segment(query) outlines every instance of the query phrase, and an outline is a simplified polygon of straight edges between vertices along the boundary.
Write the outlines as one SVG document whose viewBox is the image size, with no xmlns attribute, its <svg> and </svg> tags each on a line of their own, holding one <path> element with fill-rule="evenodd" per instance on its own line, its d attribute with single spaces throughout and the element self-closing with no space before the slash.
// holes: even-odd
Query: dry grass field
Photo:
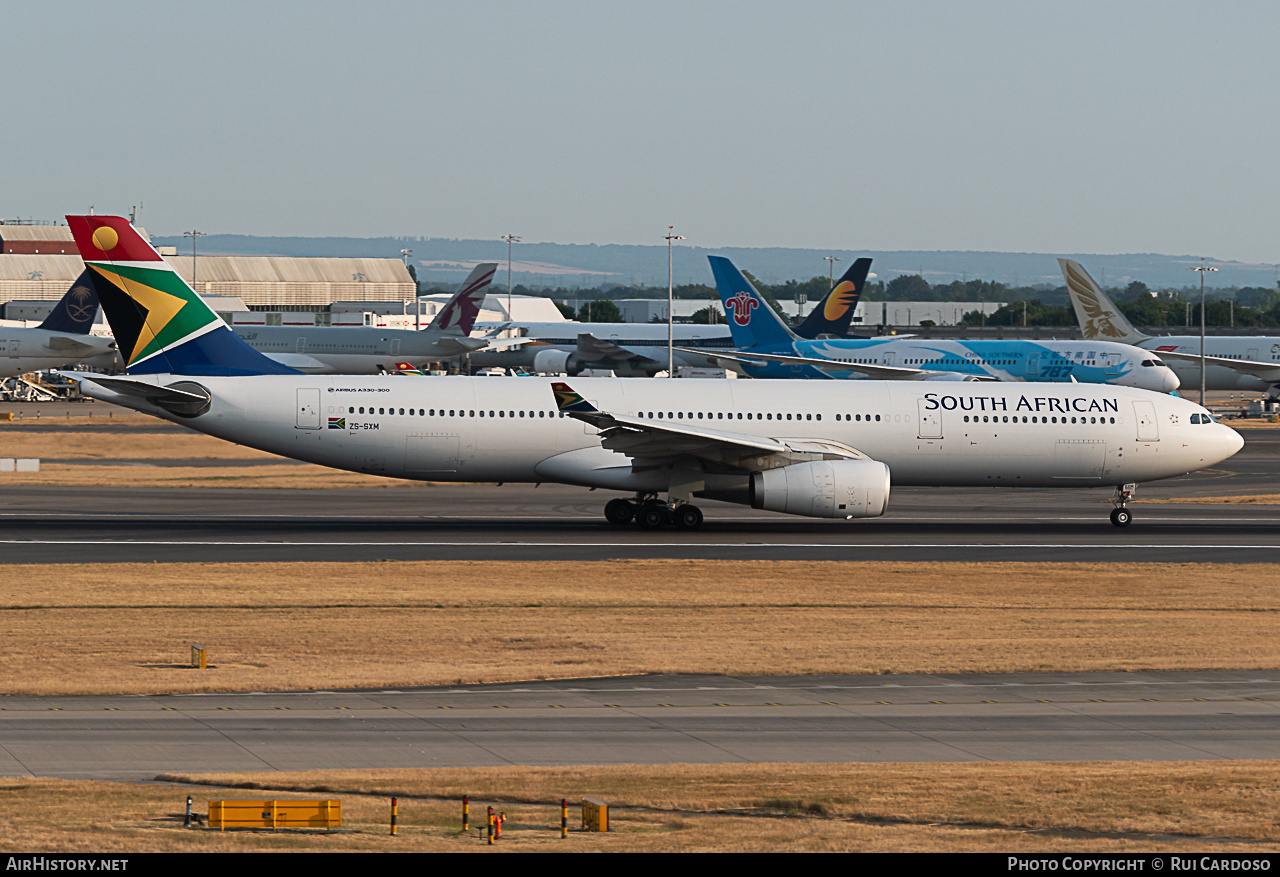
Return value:
<svg viewBox="0 0 1280 877">
<path fill-rule="evenodd" d="M 802 674 L 1253 668 L 1280 667 L 1280 567 L 1255 565 L 854 563 L 848 562 L 721 562 L 636 560 L 601 563 L 510 563 L 470 562 L 258 564 L 125 564 L 0 566 L 0 657 L 6 693 L 138 693 L 416 685 L 647 673 Z M 212 668 L 200 672 L 186 668 L 191 641 L 207 645 Z"/>
<path fill-rule="evenodd" d="M 1221 852 L 1249 855 L 1280 852 L 1280 761 L 1257 762 L 1037 764 L 723 765 L 705 766 L 449 769 L 164 777 L 179 785 L 133 785 L 39 779 L 0 780 L 0 851 L 94 852 L 323 850 L 444 852 L 483 851 L 815 851 L 848 850 L 891 852 Z M 202 815 L 211 799 L 341 798 L 345 831 L 340 834 L 229 832 L 182 829 L 181 818 L 187 793 Z M 613 831 L 603 836 L 571 831 L 567 840 L 559 838 L 560 797 L 570 800 L 570 828 L 578 828 L 576 802 L 586 794 L 610 802 Z M 508 816 L 501 842 L 490 849 L 477 832 L 489 803 Z M 397 838 L 388 833 L 389 796 L 400 797 Z M 461 795 L 471 795 L 471 833 L 461 833 Z"/>
</svg>

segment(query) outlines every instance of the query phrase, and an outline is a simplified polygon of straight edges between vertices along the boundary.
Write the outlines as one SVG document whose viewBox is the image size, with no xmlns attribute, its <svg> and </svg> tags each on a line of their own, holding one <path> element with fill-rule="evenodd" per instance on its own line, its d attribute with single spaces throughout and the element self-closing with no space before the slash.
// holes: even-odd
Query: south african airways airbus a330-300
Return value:
<svg viewBox="0 0 1280 877">
<path fill-rule="evenodd" d="M 72 372 L 86 395 L 140 410 L 214 436 L 295 459 L 391 477 L 427 480 L 565 483 L 627 492 L 605 506 L 611 523 L 694 529 L 704 519 L 695 497 L 810 517 L 850 519 L 884 514 L 892 478 L 896 484 L 1051 487 L 1116 487 L 1113 524 L 1129 524 L 1127 501 L 1136 482 L 1171 477 L 1217 463 L 1241 449 L 1241 436 L 1186 399 L 1128 387 L 1074 384 L 939 384 L 866 380 L 853 382 L 741 380 L 494 378 L 306 375 L 283 366 L 248 348 L 121 217 L 69 215 L 68 220 L 128 367 L 124 378 Z"/>
</svg>

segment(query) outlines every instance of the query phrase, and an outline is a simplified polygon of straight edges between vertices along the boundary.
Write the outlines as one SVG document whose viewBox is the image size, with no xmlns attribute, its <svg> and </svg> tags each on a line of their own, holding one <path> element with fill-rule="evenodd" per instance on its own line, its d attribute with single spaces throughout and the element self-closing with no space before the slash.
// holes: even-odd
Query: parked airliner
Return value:
<svg viewBox="0 0 1280 877">
<path fill-rule="evenodd" d="M 69 372 L 87 395 L 133 408 L 245 446 L 337 468 L 418 480 L 566 483 L 628 492 L 605 505 L 607 520 L 696 529 L 704 517 L 693 498 L 719 500 L 808 517 L 849 519 L 882 515 L 887 509 L 891 475 L 897 484 L 1050 487 L 1115 486 L 1112 522 L 1123 527 L 1132 519 L 1126 504 L 1137 482 L 1170 477 L 1215 464 L 1241 449 L 1241 436 L 1186 399 L 1125 387 L 1064 384 L 956 384 L 950 387 L 907 382 L 712 381 L 306 375 L 284 367 L 246 346 L 123 218 L 108 216 L 67 216 L 80 251 L 98 284 L 99 296 L 129 366 L 126 378 Z"/>
<path fill-rule="evenodd" d="M 960 340 L 884 337 L 865 339 L 802 340 L 794 335 L 775 315 L 744 275 L 726 257 L 708 256 L 725 307 L 738 351 L 717 357 L 756 378 L 872 378 L 901 380 L 956 381 L 1075 382 L 1129 386 L 1162 392 L 1174 391 L 1179 385 L 1176 375 L 1154 354 L 1127 345 L 1105 342 L 1006 340 Z"/>
<path fill-rule="evenodd" d="M 1059 262 L 1084 339 L 1092 341 L 1118 341 L 1152 351 L 1167 361 L 1180 378 L 1184 387 L 1200 387 L 1200 335 L 1149 336 L 1137 331 L 1078 262 L 1059 258 Z M 1224 390 L 1266 391 L 1273 397 L 1280 396 L 1280 336 L 1236 336 L 1208 335 L 1205 339 L 1205 390 Z"/>
<path fill-rule="evenodd" d="M 554 323 L 480 325 L 479 329 L 490 333 L 515 328 L 518 337 L 493 340 L 490 347 L 471 355 L 470 364 L 477 368 L 497 367 L 540 373 L 575 375 L 586 369 L 609 369 L 619 376 L 652 376 L 667 368 L 668 329 L 665 323 L 582 323 L 569 321 Z M 873 260 L 859 257 L 794 332 L 799 338 L 844 337 L 848 331 Z M 729 351 L 736 345 L 729 327 L 723 324 L 677 324 L 672 327 L 673 340 L 678 346 L 672 358 L 676 366 L 695 367 L 718 366 L 707 351 Z"/>
<path fill-rule="evenodd" d="M 35 371 L 57 368 L 114 353 L 116 345 L 112 337 L 91 334 L 98 307 L 98 301 L 87 271 L 81 274 L 38 328 L 0 327 L 0 378 L 13 377 Z"/>
<path fill-rule="evenodd" d="M 425 329 L 405 330 L 358 327 L 285 327 L 239 326 L 233 330 L 253 348 L 282 364 L 300 371 L 317 374 L 379 374 L 391 371 L 396 361 L 407 360 L 419 366 L 452 358 L 483 347 L 487 342 L 469 337 L 498 263 L 482 263 L 477 265 L 455 293 Z"/>
</svg>

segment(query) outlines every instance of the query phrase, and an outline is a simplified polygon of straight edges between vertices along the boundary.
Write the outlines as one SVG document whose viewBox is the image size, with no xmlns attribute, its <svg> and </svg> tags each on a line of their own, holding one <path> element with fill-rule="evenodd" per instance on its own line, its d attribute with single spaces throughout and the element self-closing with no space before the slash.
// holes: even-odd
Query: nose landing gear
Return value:
<svg viewBox="0 0 1280 877">
<path fill-rule="evenodd" d="M 1116 506 L 1110 513 L 1110 520 L 1113 525 L 1120 528 L 1128 527 L 1132 520 L 1132 514 L 1125 505 L 1132 497 L 1137 485 L 1133 483 L 1115 487 L 1113 501 Z"/>
</svg>

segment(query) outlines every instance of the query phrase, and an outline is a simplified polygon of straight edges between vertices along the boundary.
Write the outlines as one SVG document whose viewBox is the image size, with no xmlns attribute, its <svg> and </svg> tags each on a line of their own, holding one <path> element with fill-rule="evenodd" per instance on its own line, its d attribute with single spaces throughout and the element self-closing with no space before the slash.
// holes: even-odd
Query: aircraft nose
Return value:
<svg viewBox="0 0 1280 877">
<path fill-rule="evenodd" d="M 1161 382 L 1161 392 L 1169 393 L 1178 389 L 1181 385 L 1181 381 L 1175 372 L 1170 368 L 1166 366 L 1159 369 L 1163 374 L 1163 378 Z"/>
<path fill-rule="evenodd" d="M 1244 447 L 1244 440 L 1242 435 L 1237 431 L 1229 427 L 1218 425 L 1224 434 L 1221 439 L 1224 452 L 1223 460 L 1239 452 Z"/>
</svg>

